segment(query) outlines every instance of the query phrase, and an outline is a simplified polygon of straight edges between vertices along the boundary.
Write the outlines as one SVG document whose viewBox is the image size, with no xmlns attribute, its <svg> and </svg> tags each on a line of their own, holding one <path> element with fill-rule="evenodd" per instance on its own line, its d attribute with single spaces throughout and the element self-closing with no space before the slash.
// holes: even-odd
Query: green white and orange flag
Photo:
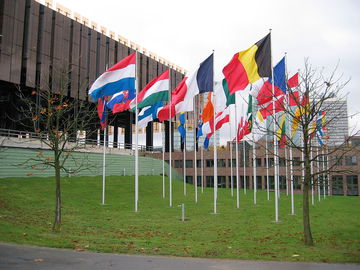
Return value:
<svg viewBox="0 0 360 270">
<path fill-rule="evenodd" d="M 255 82 L 261 78 L 266 77 L 271 77 L 271 35 L 270 33 L 262 39 L 257 42 L 247 50 L 239 52 L 235 54 L 230 62 L 223 69 L 223 73 L 228 84 L 228 87 L 231 94 L 237 91 L 245 89 L 247 85 Z"/>
</svg>

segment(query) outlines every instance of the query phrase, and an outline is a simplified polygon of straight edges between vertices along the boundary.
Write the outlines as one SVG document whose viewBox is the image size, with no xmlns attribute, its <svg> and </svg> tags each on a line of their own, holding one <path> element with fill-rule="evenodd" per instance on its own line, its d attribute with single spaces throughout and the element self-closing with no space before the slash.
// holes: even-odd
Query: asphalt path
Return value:
<svg viewBox="0 0 360 270">
<path fill-rule="evenodd" d="M 283 270 L 287 269 L 296 270 L 331 270 L 335 269 L 348 270 L 360 270 L 360 264 L 335 264 L 313 263 L 255 261 L 216 259 L 186 258 L 173 257 L 153 256 L 122 255 L 116 254 L 82 252 L 70 250 L 38 247 L 3 243 L 0 243 L 0 269 L 11 269 L 40 270 L 44 269 L 59 270 L 68 270 L 72 269 L 79 270 L 111 269 L 128 270 L 206 270 L 210 269 L 221 270 Z"/>
</svg>

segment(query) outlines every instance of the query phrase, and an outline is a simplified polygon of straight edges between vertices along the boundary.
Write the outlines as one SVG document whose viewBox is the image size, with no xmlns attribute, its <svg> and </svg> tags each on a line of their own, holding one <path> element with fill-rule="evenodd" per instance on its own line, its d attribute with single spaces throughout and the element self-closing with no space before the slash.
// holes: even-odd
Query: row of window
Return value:
<svg viewBox="0 0 360 270">
<path fill-rule="evenodd" d="M 335 165 L 340 166 L 344 165 L 349 166 L 357 165 L 357 156 L 345 156 L 345 158 L 337 157 L 331 158 Z M 231 167 L 231 159 L 228 159 L 227 164 L 225 159 L 217 159 L 217 164 L 218 168 Z M 203 166 L 207 168 L 214 168 L 214 159 L 205 159 Z M 266 166 L 266 158 L 256 158 L 256 167 Z M 174 164 L 175 168 L 183 168 L 184 162 L 183 160 L 175 160 Z M 301 166 L 301 162 L 300 157 L 293 157 L 293 166 Z M 279 158 L 279 166 L 282 167 L 286 166 L 286 160 L 283 158 Z M 193 160 L 186 160 L 186 168 L 193 168 Z M 268 158 L 268 166 L 273 168 L 274 164 L 274 158 Z M 320 166 L 326 166 L 328 161 L 323 162 L 320 160 L 319 162 Z M 197 168 L 201 168 L 201 160 L 197 159 Z M 236 159 L 232 159 L 232 166 L 236 168 Z M 239 166 L 243 168 L 243 159 L 239 159 Z M 245 165 L 246 167 L 250 167 L 247 159 Z M 343 163 L 345 159 L 345 164 Z"/>
</svg>

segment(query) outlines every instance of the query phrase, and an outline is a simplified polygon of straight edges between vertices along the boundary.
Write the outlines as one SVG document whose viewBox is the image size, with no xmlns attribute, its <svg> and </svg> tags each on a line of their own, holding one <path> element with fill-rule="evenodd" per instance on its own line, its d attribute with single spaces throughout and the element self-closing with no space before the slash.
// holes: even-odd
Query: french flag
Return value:
<svg viewBox="0 0 360 270">
<path fill-rule="evenodd" d="M 89 91 L 89 94 L 93 100 L 97 100 L 102 97 L 112 95 L 120 92 L 125 90 L 130 91 L 135 91 L 136 53 L 133 53 L 122 60 L 107 70 L 94 82 Z"/>
<path fill-rule="evenodd" d="M 197 94 L 202 93 L 213 91 L 213 54 L 211 54 L 205 61 L 200 64 L 200 66 L 195 73 L 188 77 L 185 77 L 174 90 L 171 95 L 171 119 L 178 113 L 183 112 L 193 111 L 193 99 Z M 159 121 L 169 120 L 170 108 L 169 104 L 159 111 L 158 115 Z"/>
</svg>

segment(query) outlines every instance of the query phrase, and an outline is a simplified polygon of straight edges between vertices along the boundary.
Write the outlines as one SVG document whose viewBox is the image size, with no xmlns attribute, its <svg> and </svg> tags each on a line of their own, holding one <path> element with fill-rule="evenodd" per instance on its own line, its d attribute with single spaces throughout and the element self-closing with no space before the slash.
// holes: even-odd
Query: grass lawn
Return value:
<svg viewBox="0 0 360 270">
<path fill-rule="evenodd" d="M 62 231 L 56 234 L 51 231 L 54 212 L 54 178 L 14 178 L 0 179 L 0 241 L 70 249 L 117 253 L 227 258 L 273 260 L 331 262 L 360 262 L 360 197 L 330 196 L 311 207 L 311 223 L 315 244 L 314 248 L 304 246 L 302 240 L 302 228 L 301 195 L 295 195 L 295 216 L 290 215 L 290 197 L 282 193 L 279 205 L 280 223 L 274 223 L 274 200 L 271 192 L 271 201 L 266 201 L 266 191 L 258 191 L 258 204 L 253 205 L 253 191 L 249 189 L 246 196 L 241 189 L 240 209 L 236 209 L 236 197 L 231 197 L 230 189 L 219 189 L 218 200 L 218 214 L 213 215 L 213 188 L 205 189 L 203 194 L 199 188 L 199 202 L 194 204 L 194 186 L 187 185 L 188 196 L 183 196 L 183 183 L 173 180 L 173 208 L 169 207 L 168 192 L 162 199 L 162 176 L 143 176 L 139 178 L 139 213 L 134 213 L 134 177 L 107 177 L 106 190 L 106 205 L 100 205 L 101 199 L 102 177 L 75 177 L 62 179 Z M 187 222 L 181 222 L 181 209 L 178 205 L 185 202 Z"/>
</svg>

